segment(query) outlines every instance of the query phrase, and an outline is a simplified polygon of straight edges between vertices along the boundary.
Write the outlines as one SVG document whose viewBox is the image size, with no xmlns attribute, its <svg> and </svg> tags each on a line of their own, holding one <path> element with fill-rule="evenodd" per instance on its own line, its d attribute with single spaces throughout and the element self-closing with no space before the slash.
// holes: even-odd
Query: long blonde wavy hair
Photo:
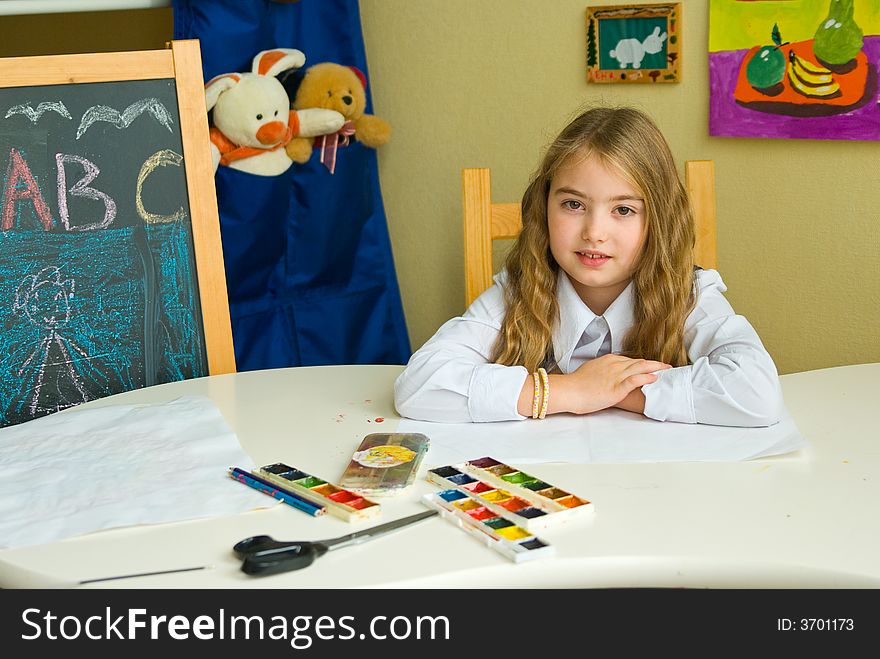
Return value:
<svg viewBox="0 0 880 659">
<path fill-rule="evenodd" d="M 601 108 L 588 109 L 567 125 L 549 147 L 522 198 L 523 227 L 506 260 L 508 280 L 505 290 L 506 313 L 493 353 L 493 362 L 506 365 L 523 365 L 531 372 L 553 359 L 552 336 L 554 324 L 560 322 L 556 292 L 558 266 L 550 251 L 547 212 L 548 195 L 556 172 L 570 163 L 589 157 L 598 157 L 605 167 L 616 172 L 642 195 L 645 203 L 645 226 L 641 252 L 634 264 L 634 325 L 623 339 L 623 354 L 635 358 L 653 359 L 677 366 L 686 365 L 688 360 L 683 341 L 685 319 L 694 306 L 694 218 L 689 199 L 679 176 L 668 145 L 658 128 L 646 114 L 633 108 Z"/>
</svg>

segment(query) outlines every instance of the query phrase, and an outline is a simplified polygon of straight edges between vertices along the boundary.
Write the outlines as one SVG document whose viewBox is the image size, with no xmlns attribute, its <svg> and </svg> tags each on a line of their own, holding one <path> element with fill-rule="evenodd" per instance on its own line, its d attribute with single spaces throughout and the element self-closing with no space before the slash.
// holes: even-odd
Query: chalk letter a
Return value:
<svg viewBox="0 0 880 659">
<path fill-rule="evenodd" d="M 17 201 L 26 199 L 30 200 L 41 223 L 47 232 L 52 226 L 52 220 L 50 211 L 41 193 L 34 177 L 29 167 L 17 149 L 11 148 L 3 198 L 2 213 L 2 222 L 0 222 L 0 230 L 5 231 L 12 229 L 15 222 Z M 25 184 L 20 187 L 19 182 Z"/>
</svg>

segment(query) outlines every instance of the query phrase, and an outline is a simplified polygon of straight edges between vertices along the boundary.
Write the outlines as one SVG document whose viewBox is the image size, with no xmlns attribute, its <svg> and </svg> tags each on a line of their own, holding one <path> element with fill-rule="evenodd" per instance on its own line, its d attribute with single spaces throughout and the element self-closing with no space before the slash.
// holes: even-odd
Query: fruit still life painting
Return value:
<svg viewBox="0 0 880 659">
<path fill-rule="evenodd" d="M 880 140 L 880 107 L 878 103 L 878 62 L 880 58 L 880 2 L 870 0 L 712 0 L 710 7 L 710 134 L 720 136 L 871 140 Z"/>
</svg>

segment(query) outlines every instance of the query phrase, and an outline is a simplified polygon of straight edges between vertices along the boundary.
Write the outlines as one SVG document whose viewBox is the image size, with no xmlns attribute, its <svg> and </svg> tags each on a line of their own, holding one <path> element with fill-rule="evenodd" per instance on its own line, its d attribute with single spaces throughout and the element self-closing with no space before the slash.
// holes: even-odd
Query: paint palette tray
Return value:
<svg viewBox="0 0 880 659">
<path fill-rule="evenodd" d="M 591 515 L 596 507 L 589 501 L 489 457 L 484 457 L 459 464 L 434 468 L 428 471 L 427 480 L 445 488 L 454 488 L 494 512 L 531 531 L 547 528 L 558 523 Z"/>
<path fill-rule="evenodd" d="M 461 491 L 454 488 L 424 495 L 421 500 L 427 507 L 437 509 L 444 518 L 478 539 L 487 546 L 497 551 L 517 563 L 555 555 L 555 548 L 506 518 L 495 513 Z"/>
<path fill-rule="evenodd" d="M 283 463 L 275 463 L 253 470 L 256 474 L 327 509 L 330 513 L 348 522 L 355 522 L 374 518 L 380 515 L 382 509 L 378 503 L 353 492 L 339 487 L 322 479 Z"/>
</svg>

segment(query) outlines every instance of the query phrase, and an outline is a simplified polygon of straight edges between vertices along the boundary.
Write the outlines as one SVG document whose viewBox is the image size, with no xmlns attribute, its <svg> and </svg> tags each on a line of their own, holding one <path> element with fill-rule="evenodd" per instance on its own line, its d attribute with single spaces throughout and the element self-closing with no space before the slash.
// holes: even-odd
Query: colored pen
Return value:
<svg viewBox="0 0 880 659">
<path fill-rule="evenodd" d="M 246 472 L 234 466 L 229 472 L 232 478 L 256 490 L 269 495 L 293 507 L 313 516 L 319 516 L 325 514 L 326 508 L 305 499 L 291 492 L 284 490 L 254 474 Z"/>
</svg>

